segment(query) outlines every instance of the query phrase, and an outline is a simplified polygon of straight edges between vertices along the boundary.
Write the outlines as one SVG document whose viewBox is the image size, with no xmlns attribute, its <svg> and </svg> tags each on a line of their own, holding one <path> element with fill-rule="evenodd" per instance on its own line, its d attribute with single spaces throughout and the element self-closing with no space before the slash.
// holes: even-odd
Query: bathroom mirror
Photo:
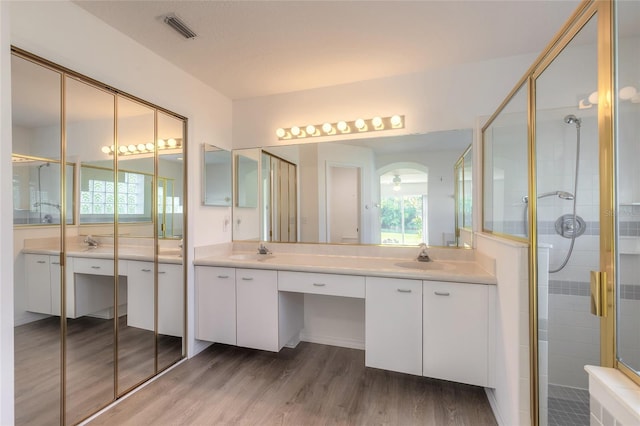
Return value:
<svg viewBox="0 0 640 426">
<path fill-rule="evenodd" d="M 257 158 L 262 151 L 295 165 L 297 169 L 297 192 L 298 196 L 297 241 L 309 243 L 335 243 L 416 245 L 424 241 L 433 246 L 455 246 L 454 165 L 472 142 L 472 129 L 463 129 L 422 134 L 267 147 L 251 149 L 234 150 L 234 155 Z M 268 221 L 265 210 L 256 208 L 250 213 L 245 209 L 234 209 L 233 240 L 264 240 L 264 227 Z"/>
<path fill-rule="evenodd" d="M 224 207 L 231 206 L 232 196 L 232 161 L 231 152 L 209 144 L 202 144 L 202 170 L 203 190 L 202 199 L 203 205 Z"/>
<path fill-rule="evenodd" d="M 468 247 L 472 246 L 472 148 L 471 144 L 456 163 L 454 169 L 455 181 L 455 200 L 456 208 L 455 227 L 456 245 Z"/>
</svg>

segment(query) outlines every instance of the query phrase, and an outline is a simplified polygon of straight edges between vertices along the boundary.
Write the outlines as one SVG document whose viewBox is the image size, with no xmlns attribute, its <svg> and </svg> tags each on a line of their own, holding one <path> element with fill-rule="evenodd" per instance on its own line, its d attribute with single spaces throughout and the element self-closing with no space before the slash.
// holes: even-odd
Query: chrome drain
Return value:
<svg viewBox="0 0 640 426">
<path fill-rule="evenodd" d="M 561 236 L 565 238 L 576 238 L 584 234 L 586 228 L 586 224 L 584 220 L 580 216 L 576 215 L 575 218 L 575 224 L 574 222 L 572 214 L 565 214 L 558 218 L 555 223 L 555 229 L 557 233 Z"/>
</svg>

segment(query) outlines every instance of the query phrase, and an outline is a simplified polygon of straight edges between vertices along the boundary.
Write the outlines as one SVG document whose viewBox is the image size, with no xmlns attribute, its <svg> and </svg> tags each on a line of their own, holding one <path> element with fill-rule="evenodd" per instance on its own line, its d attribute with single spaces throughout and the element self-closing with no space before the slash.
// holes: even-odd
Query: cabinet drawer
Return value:
<svg viewBox="0 0 640 426">
<path fill-rule="evenodd" d="M 79 273 L 97 275 L 107 275 L 114 276 L 114 261 L 110 259 L 102 259 L 84 258 L 76 257 L 73 262 L 74 268 L 73 266 L 74 273 Z"/>
<path fill-rule="evenodd" d="M 280 271 L 278 274 L 278 291 L 284 291 L 335 296 L 358 298 L 365 298 L 365 277 L 359 276 L 299 272 Z"/>
</svg>

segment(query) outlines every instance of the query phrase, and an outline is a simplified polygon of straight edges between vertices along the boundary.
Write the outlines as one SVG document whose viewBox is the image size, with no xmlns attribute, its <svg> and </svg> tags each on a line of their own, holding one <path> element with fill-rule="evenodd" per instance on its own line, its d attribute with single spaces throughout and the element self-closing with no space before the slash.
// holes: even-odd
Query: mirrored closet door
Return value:
<svg viewBox="0 0 640 426">
<path fill-rule="evenodd" d="M 184 357 L 185 281 L 182 254 L 186 199 L 185 172 L 186 119 L 14 48 L 12 62 L 13 164 L 15 315 L 16 424 L 77 424 Z"/>
</svg>

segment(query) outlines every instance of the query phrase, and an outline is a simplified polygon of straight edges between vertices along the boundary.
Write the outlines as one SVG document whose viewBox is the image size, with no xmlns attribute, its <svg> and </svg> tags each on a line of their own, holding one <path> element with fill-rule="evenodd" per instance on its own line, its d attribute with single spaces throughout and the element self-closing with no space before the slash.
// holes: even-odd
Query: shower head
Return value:
<svg viewBox="0 0 640 426">
<path fill-rule="evenodd" d="M 46 162 L 38 166 L 38 169 L 41 169 L 43 167 L 49 167 L 50 165 L 50 163 L 48 162 Z"/>
<path fill-rule="evenodd" d="M 564 122 L 567 124 L 574 124 L 577 126 L 575 127 L 580 127 L 581 123 L 581 119 L 572 114 L 571 114 L 564 117 Z"/>
</svg>

